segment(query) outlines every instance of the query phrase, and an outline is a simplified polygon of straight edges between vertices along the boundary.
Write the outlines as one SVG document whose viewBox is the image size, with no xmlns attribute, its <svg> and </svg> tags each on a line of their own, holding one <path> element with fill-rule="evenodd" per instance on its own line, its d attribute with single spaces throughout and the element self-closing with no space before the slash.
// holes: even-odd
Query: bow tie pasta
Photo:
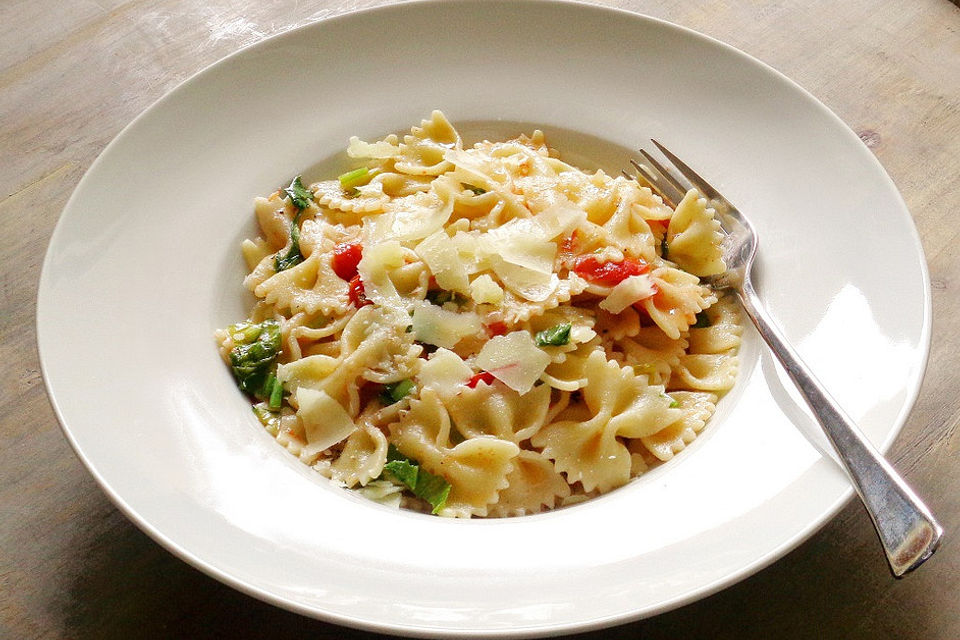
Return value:
<svg viewBox="0 0 960 640">
<path fill-rule="evenodd" d="M 708 202 L 693 190 L 674 208 L 629 178 L 584 172 L 558 159 L 539 131 L 507 141 L 467 144 L 438 110 L 407 134 L 370 142 L 352 138 L 346 151 L 356 167 L 334 179 L 307 185 L 300 178 L 253 204 L 261 235 L 241 244 L 250 271 L 243 284 L 258 299 L 248 319 L 216 333 L 222 355 L 266 430 L 282 445 L 321 474 L 378 502 L 454 517 L 519 516 L 571 504 L 611 490 L 681 451 L 705 428 L 719 397 L 734 385 L 742 329 L 737 304 L 701 283 L 700 278 L 722 272 L 721 231 Z"/>
</svg>

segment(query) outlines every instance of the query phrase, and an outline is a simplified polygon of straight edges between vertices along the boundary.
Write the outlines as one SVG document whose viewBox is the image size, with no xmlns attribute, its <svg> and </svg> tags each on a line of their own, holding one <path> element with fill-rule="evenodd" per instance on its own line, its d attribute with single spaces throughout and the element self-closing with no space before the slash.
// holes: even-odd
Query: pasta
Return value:
<svg viewBox="0 0 960 640">
<path fill-rule="evenodd" d="M 735 383 L 742 328 L 736 301 L 718 295 L 700 279 L 723 271 L 721 233 L 712 207 L 693 189 L 672 209 L 657 195 L 629 178 L 584 172 L 560 160 L 539 131 L 510 140 L 467 145 L 440 111 L 405 134 L 371 142 L 352 138 L 346 151 L 356 167 L 337 178 L 305 185 L 300 178 L 253 204 L 261 235 L 242 243 L 249 272 L 243 284 L 258 299 L 247 320 L 215 332 L 221 352 L 266 430 L 292 453 L 330 479 L 375 501 L 452 517 L 517 517 L 567 505 L 613 490 L 683 450 L 706 427 L 718 400 Z"/>
</svg>

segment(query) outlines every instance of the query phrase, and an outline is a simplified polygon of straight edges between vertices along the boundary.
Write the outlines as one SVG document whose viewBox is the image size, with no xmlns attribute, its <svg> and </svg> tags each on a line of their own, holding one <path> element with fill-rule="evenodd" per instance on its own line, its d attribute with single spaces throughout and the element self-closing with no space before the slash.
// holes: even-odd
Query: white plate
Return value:
<svg viewBox="0 0 960 640">
<path fill-rule="evenodd" d="M 662 612 L 724 587 L 775 560 L 820 527 L 852 495 L 843 475 L 801 432 L 813 429 L 751 331 L 746 335 L 740 380 L 701 439 L 681 456 L 626 487 L 580 506 L 543 515 L 501 521 L 453 521 L 381 508 L 330 485 L 278 447 L 258 425 L 217 354 L 211 332 L 246 315 L 238 241 L 252 230 L 252 200 L 309 167 L 334 171 L 349 135 L 371 138 L 408 127 L 437 107 L 470 130 L 517 134 L 514 122 L 538 123 L 560 150 L 618 169 L 646 138 L 657 137 L 704 174 L 755 220 L 761 236 L 759 291 L 791 340 L 875 443 L 888 448 L 916 397 L 929 346 L 930 298 L 921 247 L 907 210 L 882 168 L 851 131 L 814 98 L 767 66 L 719 42 L 651 18 L 590 6 L 549 2 L 432 2 L 393 6 L 320 22 L 252 46 L 203 71 L 151 107 L 113 141 L 79 184 L 52 237 L 39 288 L 38 339 L 45 380 L 58 415 L 76 452 L 122 511 L 163 545 L 198 568 L 253 596 L 305 614 L 351 626 L 418 635 L 539 635 L 592 628 Z"/>
</svg>

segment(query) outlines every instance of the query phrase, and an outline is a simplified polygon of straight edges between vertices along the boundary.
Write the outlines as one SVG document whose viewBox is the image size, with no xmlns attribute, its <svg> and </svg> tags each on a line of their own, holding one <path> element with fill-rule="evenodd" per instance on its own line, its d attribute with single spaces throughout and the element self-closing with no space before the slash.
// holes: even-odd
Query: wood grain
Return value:
<svg viewBox="0 0 960 640">
<path fill-rule="evenodd" d="M 0 224 L 6 233 L 0 245 L 0 361 L 7 363 L 0 389 L 0 638 L 373 638 L 378 636 L 306 619 L 251 599 L 199 573 L 152 542 L 113 507 L 74 455 L 60 431 L 42 385 L 35 346 L 34 307 L 41 262 L 57 218 L 73 188 L 101 150 L 133 117 L 185 78 L 240 47 L 307 22 L 386 2 L 369 1 L 137 0 L 7 0 L 0 9 Z M 856 502 L 790 555 L 739 584 L 703 600 L 655 618 L 577 638 L 960 638 L 960 551 L 953 540 L 960 528 L 960 348 L 960 9 L 948 0 L 730 1 L 612 0 L 598 3 L 646 13 L 688 26 L 743 49 L 799 82 L 852 126 L 889 172 L 914 216 L 929 264 L 934 306 L 933 343 L 927 372 L 916 407 L 889 456 L 942 519 L 949 535 L 941 551 L 922 569 L 901 582 L 890 579 L 865 513 Z"/>
</svg>

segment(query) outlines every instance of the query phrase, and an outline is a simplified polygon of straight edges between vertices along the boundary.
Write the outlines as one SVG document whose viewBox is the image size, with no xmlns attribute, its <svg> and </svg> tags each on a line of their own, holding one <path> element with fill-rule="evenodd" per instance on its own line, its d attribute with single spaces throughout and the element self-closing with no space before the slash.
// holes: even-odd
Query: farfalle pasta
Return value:
<svg viewBox="0 0 960 640">
<path fill-rule="evenodd" d="M 247 320 L 216 332 L 222 355 L 266 430 L 293 454 L 325 476 L 377 502 L 455 517 L 500 517 L 524 515 L 572 504 L 614 489 L 685 449 L 705 427 L 720 396 L 734 385 L 742 329 L 736 302 L 719 296 L 700 279 L 724 271 L 720 229 L 707 200 L 692 190 L 673 209 L 651 190 L 626 177 L 585 172 L 560 160 L 539 131 L 510 140 L 469 145 L 439 111 L 407 133 L 369 142 L 351 138 L 347 150 L 354 168 L 336 178 L 305 185 L 301 178 L 253 204 L 260 234 L 241 245 L 250 272 L 243 284 L 258 299 Z"/>
</svg>

